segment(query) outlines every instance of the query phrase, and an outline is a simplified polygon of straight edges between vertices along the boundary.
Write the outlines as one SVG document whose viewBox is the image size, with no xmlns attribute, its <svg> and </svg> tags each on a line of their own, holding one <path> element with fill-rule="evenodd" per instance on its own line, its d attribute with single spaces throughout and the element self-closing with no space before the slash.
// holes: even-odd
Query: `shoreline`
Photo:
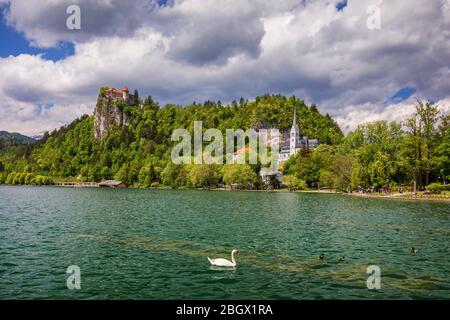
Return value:
<svg viewBox="0 0 450 320">
<path fill-rule="evenodd" d="M 404 195 L 400 194 L 385 195 L 381 194 L 347 193 L 342 193 L 342 195 L 349 196 L 364 198 L 382 199 L 395 200 L 412 201 L 435 202 L 439 202 L 450 203 L 450 197 L 444 196 L 441 198 L 436 197 L 436 195 L 427 196 L 423 195 L 416 195 L 408 194 Z"/>
<path fill-rule="evenodd" d="M 369 198 L 375 199 L 398 200 L 412 201 L 435 202 L 439 202 L 450 203 L 450 197 L 444 196 L 441 198 L 436 197 L 436 195 L 432 196 L 414 196 L 411 194 L 403 194 L 405 195 L 397 194 L 386 195 L 380 194 L 349 193 L 339 192 L 331 190 L 298 190 L 292 192 L 286 189 L 270 190 L 241 190 L 221 189 L 217 188 L 215 189 L 211 189 L 211 191 L 226 191 L 249 192 L 267 192 L 290 193 L 303 193 L 326 194 L 331 194 L 362 198 L 371 199 Z M 194 188 L 190 190 L 195 190 Z"/>
<path fill-rule="evenodd" d="M 143 188 L 130 186 L 126 188 L 102 188 L 105 189 L 127 189 L 146 190 L 144 189 L 153 190 L 182 190 L 209 191 L 241 192 L 258 192 L 281 193 L 302 193 L 325 194 L 331 194 L 354 197 L 369 199 L 376 199 L 395 200 L 410 201 L 433 202 L 450 203 L 450 197 L 446 195 L 438 196 L 440 195 L 434 195 L 426 196 L 421 194 L 417 195 L 407 194 L 400 194 L 398 193 L 389 195 L 377 194 L 355 193 L 357 192 L 349 193 L 340 192 L 333 190 L 302 190 L 290 191 L 287 189 L 261 190 L 235 190 L 224 188 L 213 188 L 209 189 L 199 188 L 173 188 L 164 186 Z M 64 188 L 83 189 L 98 188 L 100 187 L 86 186 L 72 186 L 50 185 L 43 185 L 35 187 L 49 187 Z M 0 186 L 33 186 L 31 185 L 20 185 L 0 184 Z"/>
</svg>

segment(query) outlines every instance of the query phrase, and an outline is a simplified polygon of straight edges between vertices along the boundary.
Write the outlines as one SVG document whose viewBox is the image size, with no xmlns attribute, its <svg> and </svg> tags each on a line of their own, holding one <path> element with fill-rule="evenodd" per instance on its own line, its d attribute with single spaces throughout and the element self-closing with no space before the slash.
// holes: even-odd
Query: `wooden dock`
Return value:
<svg viewBox="0 0 450 320">
<path fill-rule="evenodd" d="M 56 182 L 52 185 L 62 187 L 68 187 L 81 188 L 86 187 L 95 188 L 99 187 L 114 188 L 127 188 L 128 186 L 125 182 L 114 180 L 103 180 L 105 181 L 97 182 Z"/>
<path fill-rule="evenodd" d="M 55 181 L 54 186 L 63 187 L 99 187 L 99 183 L 95 182 L 56 182 Z"/>
</svg>

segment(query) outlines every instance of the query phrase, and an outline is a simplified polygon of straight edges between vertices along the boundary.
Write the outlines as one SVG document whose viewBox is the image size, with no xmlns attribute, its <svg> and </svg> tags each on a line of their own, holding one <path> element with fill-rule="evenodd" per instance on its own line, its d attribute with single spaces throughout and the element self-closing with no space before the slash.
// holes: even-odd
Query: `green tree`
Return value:
<svg viewBox="0 0 450 320">
<path fill-rule="evenodd" d="M 119 181 L 127 182 L 129 181 L 128 177 L 129 169 L 129 165 L 125 164 L 122 165 L 122 166 L 115 176 L 115 179 Z"/>
<path fill-rule="evenodd" d="M 0 184 L 2 184 L 6 183 L 7 176 L 8 176 L 6 172 L 0 172 Z"/>
<path fill-rule="evenodd" d="M 101 179 L 106 180 L 110 180 L 111 178 L 111 171 L 109 167 L 105 166 L 100 170 L 100 173 Z"/>
<path fill-rule="evenodd" d="M 436 146 L 437 130 L 436 126 L 439 115 L 438 107 L 432 103 L 418 100 L 418 103 L 416 107 L 416 111 L 420 119 L 422 126 L 423 136 L 422 136 L 424 151 L 424 161 L 423 165 L 425 173 L 425 184 L 428 185 L 429 184 L 430 174 L 432 166 L 432 162 L 431 160 L 434 155 L 435 150 Z"/>
<path fill-rule="evenodd" d="M 201 165 L 193 165 L 189 173 L 189 177 L 190 181 L 194 187 L 211 187 L 218 183 L 220 179 L 219 171 L 217 165 L 199 164 Z"/>
<path fill-rule="evenodd" d="M 355 159 L 352 155 L 347 154 L 343 155 L 338 155 L 336 158 L 334 170 L 336 175 L 336 185 L 340 190 L 345 191 L 352 192 L 354 186 L 353 182 L 352 173 Z"/>
<path fill-rule="evenodd" d="M 144 187 L 150 187 L 152 183 L 155 178 L 155 169 L 153 165 L 154 164 L 147 164 L 142 167 L 139 172 L 139 184 Z"/>
<path fill-rule="evenodd" d="M 321 169 L 319 172 L 319 184 L 321 188 L 327 187 L 330 188 L 334 188 L 336 180 L 336 176 L 331 170 L 325 169 Z"/>
<path fill-rule="evenodd" d="M 307 189 L 307 185 L 305 181 L 293 175 L 287 175 L 285 176 L 284 177 L 284 182 L 288 187 L 289 189 L 294 190 L 305 190 Z"/>
<path fill-rule="evenodd" d="M 179 171 L 175 180 L 175 186 L 178 187 L 186 186 L 190 186 L 190 183 L 188 175 L 189 175 L 189 171 L 187 167 L 185 166 L 181 166 Z"/>
<path fill-rule="evenodd" d="M 423 189 L 423 186 L 428 184 L 430 179 L 430 173 L 432 169 L 432 159 L 436 150 L 437 140 L 437 130 L 436 126 L 439 113 L 438 109 L 434 104 L 424 101 L 418 100 L 417 103 L 415 112 L 405 123 L 408 132 L 405 141 L 403 152 L 403 157 L 408 169 L 417 185 L 419 189 Z"/>
<path fill-rule="evenodd" d="M 357 126 L 356 130 L 350 133 L 339 147 L 339 153 L 350 155 L 355 158 L 352 165 L 351 184 L 354 188 L 359 185 L 363 187 L 373 187 L 377 188 L 384 185 L 388 185 L 394 181 L 400 181 L 406 179 L 405 171 L 405 166 L 402 161 L 401 150 L 403 145 L 404 133 L 401 128 L 401 125 L 395 122 L 388 123 L 387 121 L 378 121 Z"/>
<path fill-rule="evenodd" d="M 290 163 L 289 166 L 290 169 L 288 173 L 293 174 L 300 179 L 305 181 L 309 186 L 314 187 L 319 183 L 321 170 L 332 170 L 335 154 L 334 147 L 327 145 L 323 144 L 312 150 L 303 150 L 300 154 L 295 157 L 295 163 L 293 167 Z"/>
<path fill-rule="evenodd" d="M 380 151 L 375 154 L 375 161 L 371 162 L 368 168 L 368 173 L 370 178 L 371 184 L 375 189 L 377 189 L 384 186 L 388 186 L 391 180 L 389 176 L 389 165 L 388 156 Z"/>
<path fill-rule="evenodd" d="M 27 173 L 25 177 L 24 183 L 27 185 L 32 184 L 33 179 L 35 178 L 35 174 L 31 173 Z"/>
<path fill-rule="evenodd" d="M 434 158 L 434 163 L 436 163 L 436 167 L 438 172 L 438 178 L 441 178 L 443 180 L 450 180 L 450 114 L 442 116 L 441 123 L 439 127 L 439 137 L 440 142 L 436 149 L 435 160 Z"/>
<path fill-rule="evenodd" d="M 234 183 L 245 184 L 251 183 L 255 184 L 257 182 L 258 178 L 257 174 L 252 170 L 251 166 L 244 164 L 228 164 L 223 166 L 222 170 L 223 178 L 224 183 L 230 185 Z"/>
<path fill-rule="evenodd" d="M 167 185 L 168 186 L 175 187 L 179 186 L 177 182 L 177 178 L 180 173 L 180 171 L 182 167 L 181 165 L 175 165 L 172 161 L 168 161 L 161 175 L 162 177 L 163 184 Z M 184 181 L 183 186 L 185 183 Z"/>
</svg>

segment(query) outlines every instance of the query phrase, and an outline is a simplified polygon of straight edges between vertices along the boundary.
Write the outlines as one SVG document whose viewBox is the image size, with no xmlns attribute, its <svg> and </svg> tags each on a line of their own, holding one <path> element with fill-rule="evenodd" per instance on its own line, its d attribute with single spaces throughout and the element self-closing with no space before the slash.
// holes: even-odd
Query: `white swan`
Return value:
<svg viewBox="0 0 450 320">
<path fill-rule="evenodd" d="M 234 249 L 231 253 L 231 261 L 222 258 L 214 259 L 210 259 L 208 256 L 207 258 L 210 263 L 212 266 L 227 267 L 236 267 L 236 261 L 234 255 L 237 254 L 238 254 L 238 250 Z"/>
</svg>

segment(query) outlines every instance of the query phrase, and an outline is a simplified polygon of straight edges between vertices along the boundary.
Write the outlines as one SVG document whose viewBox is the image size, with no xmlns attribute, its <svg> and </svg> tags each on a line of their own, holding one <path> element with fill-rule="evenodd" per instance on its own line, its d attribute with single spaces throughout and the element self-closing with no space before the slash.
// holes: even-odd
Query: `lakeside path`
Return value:
<svg viewBox="0 0 450 320">
<path fill-rule="evenodd" d="M 408 194 L 400 194 L 398 193 L 389 195 L 377 194 L 352 193 L 351 194 L 347 193 L 343 193 L 343 195 L 348 196 L 360 197 L 364 198 L 368 198 L 391 199 L 396 200 L 419 201 L 426 201 L 441 202 L 450 203 L 450 197 L 446 195 L 432 195 L 428 196 L 421 194 L 416 195 Z"/>
</svg>

